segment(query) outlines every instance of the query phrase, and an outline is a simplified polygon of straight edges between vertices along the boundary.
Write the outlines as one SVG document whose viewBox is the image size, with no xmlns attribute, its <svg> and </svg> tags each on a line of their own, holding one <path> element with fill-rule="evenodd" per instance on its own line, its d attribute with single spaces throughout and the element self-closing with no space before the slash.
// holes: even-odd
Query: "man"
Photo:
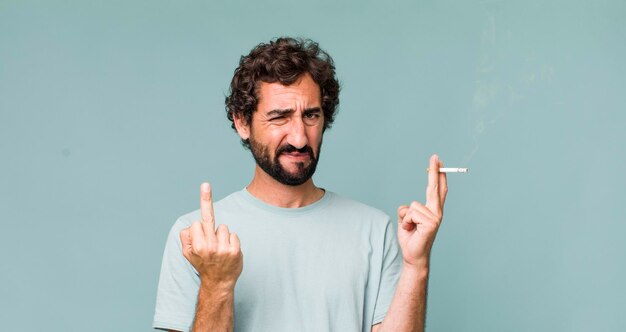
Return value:
<svg viewBox="0 0 626 332">
<path fill-rule="evenodd" d="M 247 187 L 224 198 L 213 206 L 209 183 L 201 184 L 200 209 L 178 219 L 169 234 L 163 259 L 153 327 L 163 329 L 189 331 L 420 331 L 424 329 L 426 295 L 430 251 L 442 217 L 447 188 L 446 177 L 437 170 L 444 165 L 435 154 L 430 159 L 426 205 L 416 202 L 398 207 L 398 234 L 387 215 L 375 209 L 315 186 L 312 179 L 320 154 L 324 131 L 333 123 L 339 90 L 332 60 L 315 42 L 281 38 L 266 44 L 260 44 L 241 60 L 232 81 L 230 94 L 226 99 L 228 116 L 244 145 L 250 149 L 256 162 L 254 177 Z"/>
</svg>

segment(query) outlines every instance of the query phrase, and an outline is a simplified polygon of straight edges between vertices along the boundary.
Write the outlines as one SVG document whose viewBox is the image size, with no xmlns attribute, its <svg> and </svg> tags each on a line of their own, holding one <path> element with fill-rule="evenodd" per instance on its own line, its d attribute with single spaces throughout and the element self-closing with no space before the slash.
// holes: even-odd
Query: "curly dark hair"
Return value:
<svg viewBox="0 0 626 332">
<path fill-rule="evenodd" d="M 299 39 L 287 37 L 281 37 L 269 42 L 269 44 L 262 43 L 258 45 L 246 56 L 242 56 L 231 82 L 229 94 L 225 99 L 227 116 L 232 123 L 232 128 L 235 129 L 234 118 L 242 115 L 248 125 L 252 122 L 252 114 L 256 111 L 258 100 L 258 88 L 260 82 L 274 83 L 278 82 L 283 85 L 291 85 L 305 73 L 309 73 L 314 81 L 319 85 L 321 93 L 321 105 L 324 116 L 324 130 L 331 128 L 339 101 L 340 86 L 335 76 L 335 70 L 334 63 L 330 55 L 320 48 L 317 43 L 309 39 Z M 247 148 L 251 147 L 248 140 L 242 140 L 242 144 Z"/>
</svg>

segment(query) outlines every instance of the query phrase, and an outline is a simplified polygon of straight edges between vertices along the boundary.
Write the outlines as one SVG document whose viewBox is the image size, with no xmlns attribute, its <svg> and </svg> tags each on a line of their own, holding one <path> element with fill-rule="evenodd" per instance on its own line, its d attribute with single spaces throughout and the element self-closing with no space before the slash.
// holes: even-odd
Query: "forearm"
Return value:
<svg viewBox="0 0 626 332">
<path fill-rule="evenodd" d="M 424 331 L 426 311 L 427 290 L 429 269 L 428 263 L 425 263 L 418 267 L 404 265 L 399 279 L 392 303 L 378 331 L 381 332 L 389 331 L 408 332 L 420 332 Z"/>
<path fill-rule="evenodd" d="M 195 318 L 192 331 L 195 332 L 213 331 L 224 332 L 229 332 L 234 330 L 234 286 L 218 287 L 214 285 L 208 285 L 201 283 L 198 296 Z"/>
</svg>

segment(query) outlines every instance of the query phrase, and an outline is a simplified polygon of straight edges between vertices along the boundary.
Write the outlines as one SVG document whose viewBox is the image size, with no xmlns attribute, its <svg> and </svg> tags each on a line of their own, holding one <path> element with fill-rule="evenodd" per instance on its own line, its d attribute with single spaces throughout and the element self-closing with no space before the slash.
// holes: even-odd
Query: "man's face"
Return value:
<svg viewBox="0 0 626 332">
<path fill-rule="evenodd" d="M 286 86 L 276 83 L 261 83 L 258 92 L 259 100 L 249 128 L 249 135 L 251 151 L 259 167 L 273 178 L 283 184 L 295 186 L 302 184 L 309 180 L 315 171 L 322 141 L 324 122 L 323 113 L 321 107 L 321 95 L 319 87 L 307 73 L 292 85 Z"/>
</svg>

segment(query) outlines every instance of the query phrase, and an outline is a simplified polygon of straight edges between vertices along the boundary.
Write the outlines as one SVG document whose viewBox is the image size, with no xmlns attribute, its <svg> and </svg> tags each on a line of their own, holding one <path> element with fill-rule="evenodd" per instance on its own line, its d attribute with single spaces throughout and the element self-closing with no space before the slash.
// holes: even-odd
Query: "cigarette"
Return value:
<svg viewBox="0 0 626 332">
<path fill-rule="evenodd" d="M 469 169 L 467 168 L 439 168 L 439 172 L 442 173 L 468 173 Z M 427 168 L 427 171 L 429 171 L 429 168 Z"/>
</svg>

